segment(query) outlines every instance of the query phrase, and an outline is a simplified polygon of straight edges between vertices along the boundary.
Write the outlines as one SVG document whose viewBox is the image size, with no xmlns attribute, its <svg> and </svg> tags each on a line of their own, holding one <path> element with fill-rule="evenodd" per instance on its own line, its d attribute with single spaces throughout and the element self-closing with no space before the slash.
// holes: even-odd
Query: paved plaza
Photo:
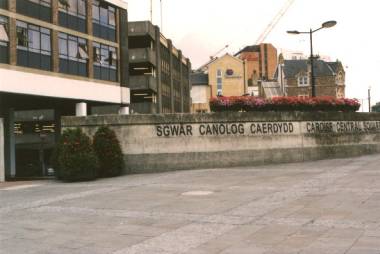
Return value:
<svg viewBox="0 0 380 254">
<path fill-rule="evenodd" d="M 183 171 L 143 175 L 132 175 L 83 183 L 62 183 L 54 181 L 40 181 L 0 184 L 0 253 L 20 254 L 35 253 L 81 253 L 85 254 L 108 253 L 164 254 L 175 253 L 201 254 L 288 253 L 322 254 L 329 253 L 365 254 L 380 253 L 380 154 L 358 158 L 329 160 L 304 163 L 238 168 Z"/>
</svg>

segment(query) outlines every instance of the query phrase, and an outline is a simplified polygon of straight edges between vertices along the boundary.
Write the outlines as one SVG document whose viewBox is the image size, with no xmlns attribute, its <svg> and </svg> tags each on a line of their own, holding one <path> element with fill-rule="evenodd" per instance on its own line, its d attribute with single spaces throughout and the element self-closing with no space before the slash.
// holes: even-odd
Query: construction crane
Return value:
<svg viewBox="0 0 380 254">
<path fill-rule="evenodd" d="M 217 58 L 218 55 L 229 47 L 229 45 L 225 45 L 225 46 L 212 55 L 210 56 L 210 60 L 206 63 L 199 67 L 196 71 L 200 71 L 206 67 Z"/>
<path fill-rule="evenodd" d="M 225 50 L 229 47 L 229 45 L 225 45 L 222 49 L 219 50 L 211 56 L 210 55 L 210 60 L 212 60 L 217 57 L 217 55 L 224 51 Z"/>
<path fill-rule="evenodd" d="M 287 0 L 287 1 L 285 4 L 276 15 L 268 25 L 264 31 L 262 33 L 257 40 L 255 44 L 256 45 L 263 43 L 264 41 L 271 32 L 276 26 L 294 2 L 296 0 Z"/>
<path fill-rule="evenodd" d="M 160 28 L 162 33 L 163 29 L 163 9 L 162 11 L 163 7 L 162 0 L 160 0 L 160 17 L 161 26 Z M 153 22 L 153 0 L 150 0 L 150 20 L 152 24 Z"/>
</svg>

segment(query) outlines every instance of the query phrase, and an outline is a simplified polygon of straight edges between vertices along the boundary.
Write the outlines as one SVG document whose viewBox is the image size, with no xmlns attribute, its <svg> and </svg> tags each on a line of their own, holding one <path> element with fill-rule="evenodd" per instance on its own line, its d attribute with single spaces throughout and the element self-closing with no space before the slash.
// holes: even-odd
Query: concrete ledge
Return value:
<svg viewBox="0 0 380 254">
<path fill-rule="evenodd" d="M 380 113 L 348 113 L 330 112 L 326 113 L 278 112 L 225 112 L 223 113 L 199 114 L 136 115 L 123 116 L 113 115 L 109 116 L 71 117 L 64 117 L 62 123 L 63 129 L 68 128 L 81 127 L 88 135 L 93 136 L 98 127 L 106 125 L 113 129 L 120 140 L 126 163 L 125 173 L 140 173 L 190 169 L 247 166 L 317 160 L 329 158 L 339 158 L 357 156 L 367 154 L 380 153 Z"/>
</svg>

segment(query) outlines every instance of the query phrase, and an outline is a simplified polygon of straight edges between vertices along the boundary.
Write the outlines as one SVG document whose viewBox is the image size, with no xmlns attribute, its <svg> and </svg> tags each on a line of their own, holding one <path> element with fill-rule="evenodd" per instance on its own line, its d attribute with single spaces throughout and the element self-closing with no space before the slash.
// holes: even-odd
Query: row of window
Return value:
<svg viewBox="0 0 380 254">
<path fill-rule="evenodd" d="M 116 41 L 116 8 L 103 1 L 93 0 L 92 11 L 93 35 L 111 41 Z M 59 8 L 58 21 L 59 25 L 81 32 L 85 33 L 87 29 L 86 21 L 87 17 L 87 5 L 86 0 L 59 0 Z M 16 7 L 18 13 L 36 18 L 47 22 L 51 22 L 52 16 L 51 0 L 17 0 Z M 0 0 L 0 8 L 7 8 L 6 0 Z"/>
<path fill-rule="evenodd" d="M 222 79 L 222 70 L 218 69 L 217 72 L 216 79 L 217 77 L 217 95 L 220 96 L 222 95 L 222 88 L 223 84 Z"/>
<path fill-rule="evenodd" d="M 9 56 L 8 55 L 8 51 L 9 39 L 7 31 L 8 25 L 8 20 L 6 17 L 0 16 L 0 63 L 8 63 L 9 59 L 8 61 Z"/>
<path fill-rule="evenodd" d="M 17 65 L 45 70 L 51 70 L 51 30 L 46 28 L 27 23 L 20 21 L 16 21 L 17 47 Z M 88 71 L 87 69 L 89 56 L 88 53 L 87 40 L 82 38 L 63 33 L 58 33 L 59 65 L 59 72 L 73 75 L 88 76 Z M 93 42 L 94 78 L 104 80 L 117 81 L 117 52 L 115 47 Z M 9 38 L 8 35 L 8 19 L 0 15 L 0 62 L 4 63 L 8 63 Z"/>
</svg>

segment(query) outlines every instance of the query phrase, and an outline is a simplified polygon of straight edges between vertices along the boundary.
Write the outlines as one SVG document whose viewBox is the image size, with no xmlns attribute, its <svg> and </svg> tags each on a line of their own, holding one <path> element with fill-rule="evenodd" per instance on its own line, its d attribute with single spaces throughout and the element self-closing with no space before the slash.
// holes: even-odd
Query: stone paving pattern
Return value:
<svg viewBox="0 0 380 254">
<path fill-rule="evenodd" d="M 309 254 L 341 253 L 352 254 L 380 254 L 380 154 L 356 158 L 328 160 L 304 163 L 238 168 L 183 171 L 144 175 L 131 175 L 83 183 L 62 183 L 54 181 L 39 181 L 28 183 L 20 183 L 20 188 L 0 183 L 0 254 L 34 253 L 115 254 L 167 254 L 176 253 L 199 254 L 257 253 L 272 254 L 302 253 Z"/>
</svg>

